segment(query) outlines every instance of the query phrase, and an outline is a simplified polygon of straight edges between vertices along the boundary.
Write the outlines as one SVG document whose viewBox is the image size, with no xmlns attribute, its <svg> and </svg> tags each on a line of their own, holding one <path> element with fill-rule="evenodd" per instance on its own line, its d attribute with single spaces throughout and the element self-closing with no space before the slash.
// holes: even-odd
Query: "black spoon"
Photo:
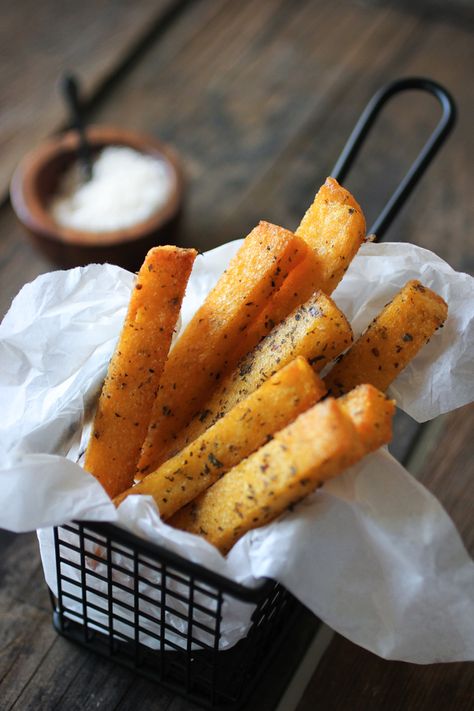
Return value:
<svg viewBox="0 0 474 711">
<path fill-rule="evenodd" d="M 92 176 L 92 165 L 91 148 L 86 136 L 84 119 L 79 96 L 79 80 L 72 74 L 65 74 L 61 80 L 61 90 L 70 113 L 72 127 L 78 132 L 79 137 L 78 158 L 84 178 L 86 182 L 90 180 Z"/>
</svg>

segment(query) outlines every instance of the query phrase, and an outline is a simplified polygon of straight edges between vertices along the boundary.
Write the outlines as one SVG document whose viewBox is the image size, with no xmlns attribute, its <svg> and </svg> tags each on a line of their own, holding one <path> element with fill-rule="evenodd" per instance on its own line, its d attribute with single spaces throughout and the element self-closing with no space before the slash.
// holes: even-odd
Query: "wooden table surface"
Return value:
<svg viewBox="0 0 474 711">
<path fill-rule="evenodd" d="M 456 130 L 390 230 L 389 240 L 412 242 L 434 250 L 456 268 L 473 274 L 472 226 L 474 215 L 472 192 L 474 89 L 474 11 L 469 3 L 422 2 L 289 0 L 165 0 L 64 2 L 21 0 L 2 4 L 2 45 L 7 52 L 0 73 L 4 110 L 0 118 L 1 165 L 0 170 L 0 314 L 4 314 L 20 286 L 53 267 L 29 246 L 7 200 L 7 182 L 17 161 L 42 138 L 64 126 L 65 116 L 55 93 L 55 82 L 61 70 L 76 68 L 84 79 L 91 121 L 144 130 L 174 144 L 184 160 L 188 181 L 187 210 L 181 243 L 205 249 L 244 235 L 261 218 L 293 228 L 332 166 L 354 122 L 369 97 L 381 84 L 403 75 L 428 75 L 446 85 L 457 99 L 460 115 Z M 55 634 L 34 535 L 0 532 L 0 709 L 129 709 L 191 710 L 191 705 L 103 659 L 88 654 Z M 474 664 L 419 666 L 380 659 L 336 635 L 300 698 L 297 711 L 339 709 L 468 710 L 474 706 Z M 440 500 L 454 520 L 469 552 L 474 553 L 474 406 L 468 406 L 443 417 L 420 431 L 408 417 L 398 417 L 393 451 Z M 438 117 L 430 97 L 401 97 L 385 114 L 346 185 L 353 190 L 371 220 Z"/>
</svg>

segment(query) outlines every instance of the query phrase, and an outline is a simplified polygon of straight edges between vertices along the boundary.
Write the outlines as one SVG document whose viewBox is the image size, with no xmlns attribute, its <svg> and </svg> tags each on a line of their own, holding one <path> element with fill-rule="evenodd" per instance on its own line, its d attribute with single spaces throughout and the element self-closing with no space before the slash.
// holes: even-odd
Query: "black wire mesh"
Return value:
<svg viewBox="0 0 474 711">
<path fill-rule="evenodd" d="M 300 604 L 281 586 L 268 579 L 256 589 L 246 588 L 111 525 L 75 523 L 54 529 L 57 579 L 57 596 L 52 596 L 55 626 L 61 634 L 126 666 L 197 703 L 212 709 L 238 709 L 245 702 L 292 622 Z M 229 649 L 220 650 L 221 624 L 228 596 L 254 606 L 247 636 Z"/>
</svg>

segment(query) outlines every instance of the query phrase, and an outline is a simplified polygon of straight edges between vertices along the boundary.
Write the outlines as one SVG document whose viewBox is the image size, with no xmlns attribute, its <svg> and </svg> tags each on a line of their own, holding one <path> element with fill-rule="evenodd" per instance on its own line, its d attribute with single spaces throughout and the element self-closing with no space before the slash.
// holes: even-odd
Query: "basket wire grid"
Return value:
<svg viewBox="0 0 474 711">
<path fill-rule="evenodd" d="M 62 634 L 137 671 L 144 676 L 209 708 L 238 708 L 248 697 L 264 669 L 262 660 L 270 661 L 272 652 L 278 648 L 278 640 L 290 626 L 299 604 L 281 585 L 267 579 L 255 589 L 241 586 L 160 547 L 149 543 L 110 524 L 76 523 L 53 529 L 57 579 L 57 596 L 52 595 L 55 628 Z M 254 606 L 249 633 L 229 650 L 220 650 L 221 624 L 227 596 Z"/>
<path fill-rule="evenodd" d="M 51 593 L 54 625 L 59 633 L 113 660 L 207 708 L 227 710 L 241 708 L 257 684 L 303 607 L 283 586 L 266 579 L 256 588 L 245 587 L 223 577 L 160 546 L 144 540 L 111 524 L 79 522 L 54 528 L 57 586 L 57 596 Z M 338 180 L 344 180 L 379 112 L 390 98 L 403 91 L 420 90 L 435 96 L 442 108 L 441 119 L 420 153 L 370 229 L 382 237 L 391 222 L 452 129 L 456 116 L 454 101 L 445 89 L 431 80 L 422 78 L 407 78 L 390 83 L 375 94 L 362 114 L 331 173 Z M 228 597 L 254 606 L 247 635 L 228 650 L 220 649 L 221 625 Z"/>
</svg>

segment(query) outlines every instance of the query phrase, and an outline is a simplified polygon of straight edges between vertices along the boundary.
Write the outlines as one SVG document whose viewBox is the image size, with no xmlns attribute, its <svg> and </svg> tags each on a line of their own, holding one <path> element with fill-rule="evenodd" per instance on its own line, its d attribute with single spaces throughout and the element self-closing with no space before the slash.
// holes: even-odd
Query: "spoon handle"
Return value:
<svg viewBox="0 0 474 711">
<path fill-rule="evenodd" d="M 91 148 L 86 136 L 84 119 L 79 97 L 79 83 L 76 77 L 72 74 L 68 74 L 63 77 L 61 84 L 63 96 L 69 109 L 73 128 L 78 132 L 79 139 L 78 156 L 86 181 L 90 180 L 92 176 L 92 165 Z"/>
</svg>

